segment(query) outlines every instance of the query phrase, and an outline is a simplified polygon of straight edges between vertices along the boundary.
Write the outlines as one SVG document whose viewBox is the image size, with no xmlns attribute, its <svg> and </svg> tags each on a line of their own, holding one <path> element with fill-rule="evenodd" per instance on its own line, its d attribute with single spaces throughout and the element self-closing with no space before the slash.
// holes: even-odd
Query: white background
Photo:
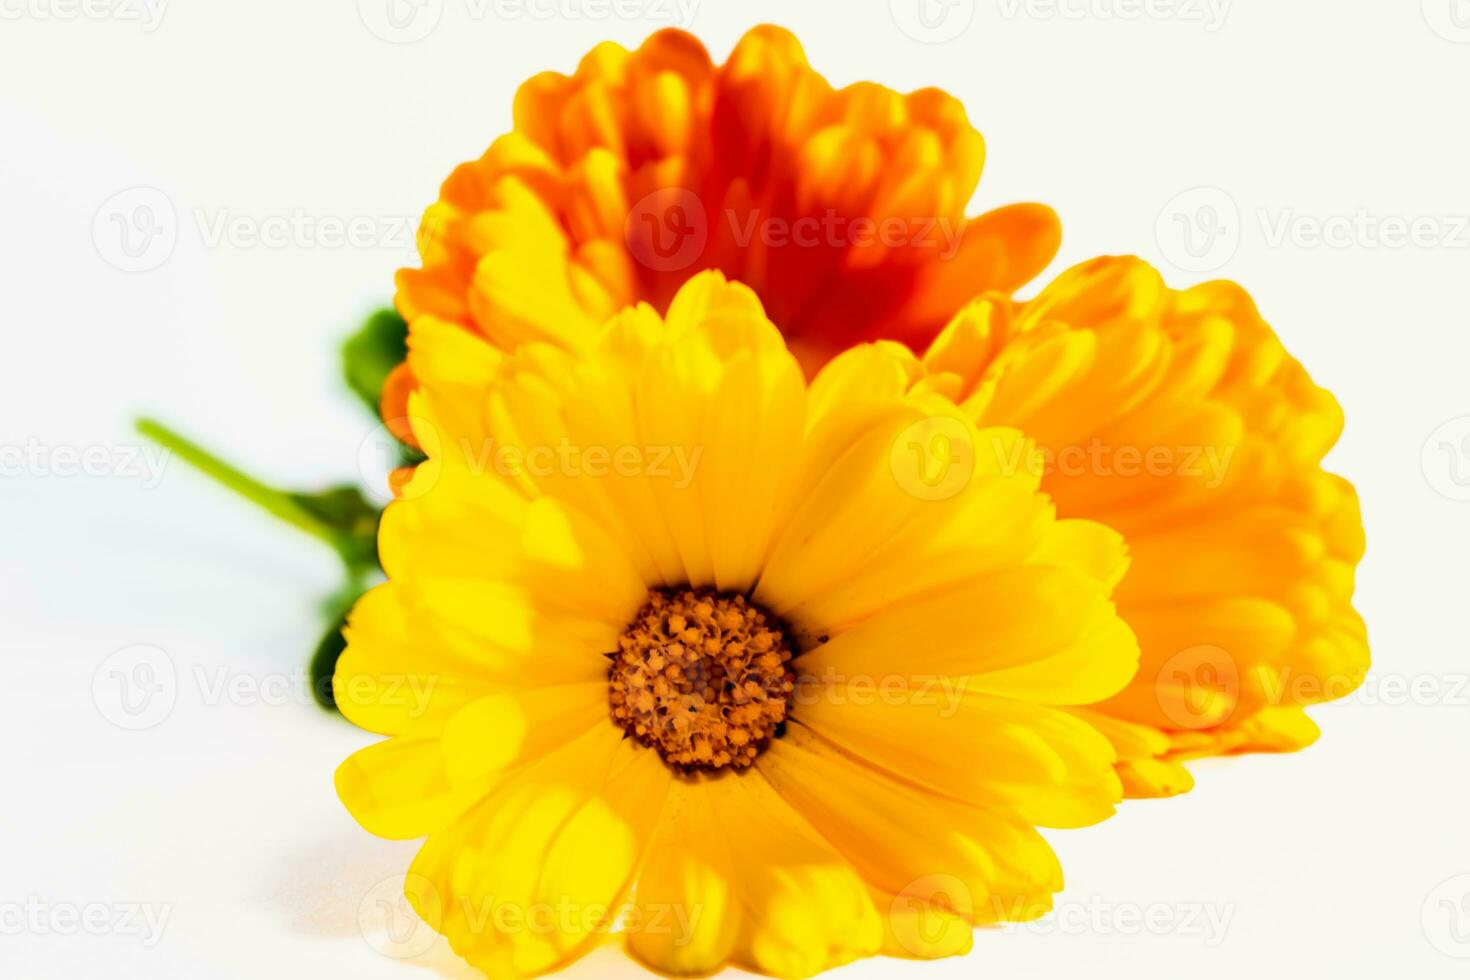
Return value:
<svg viewBox="0 0 1470 980">
<path fill-rule="evenodd" d="M 361 315 L 386 299 L 410 245 L 398 225 L 420 214 L 453 164 L 474 157 L 507 125 L 514 86 L 543 68 L 569 70 L 596 40 L 640 41 L 675 8 L 652 0 L 595 16 L 567 0 L 518 14 L 465 0 L 429 0 L 415 44 L 382 40 L 386 0 L 174 2 L 150 12 L 109 0 L 80 13 L 65 0 L 0 0 L 0 446 L 29 448 L 0 478 L 0 709 L 6 776 L 0 812 L 0 974 L 9 977 L 423 977 L 469 975 L 440 947 L 409 963 L 379 955 L 358 921 L 374 886 L 403 869 L 414 847 L 371 839 L 340 808 L 329 781 L 335 763 L 370 738 L 307 704 L 295 678 L 320 630 L 316 601 L 337 585 L 334 557 L 175 464 L 152 477 L 137 467 L 130 417 L 154 411 L 275 481 L 302 486 L 359 478 L 358 451 L 372 424 L 336 382 L 336 345 Z M 1470 866 L 1466 628 L 1470 494 L 1470 249 L 1469 4 L 1454 0 L 1234 0 L 1218 22 L 1204 2 L 1157 0 L 1131 18 L 1127 1 L 931 0 L 928 30 L 909 1 L 702 3 L 690 25 L 722 59 L 744 28 L 769 18 L 797 30 L 814 64 L 837 83 L 871 78 L 901 89 L 937 84 L 962 98 L 990 149 L 976 207 L 1032 198 L 1055 205 L 1067 231 L 1059 268 L 1101 252 L 1136 252 L 1160 264 L 1176 286 L 1223 274 L 1246 284 L 1290 347 L 1344 404 L 1349 425 L 1331 463 L 1359 486 L 1371 546 L 1358 581 L 1377 666 L 1365 692 L 1316 713 L 1326 736 L 1308 753 L 1198 764 L 1199 788 L 1182 800 L 1134 803 L 1102 827 L 1055 835 L 1070 885 L 1048 925 L 979 934 L 971 957 L 930 966 L 869 960 L 843 975 L 957 977 L 1335 975 L 1464 976 L 1470 951 L 1470 876 Z M 125 731 L 93 703 L 93 678 L 110 655 L 141 643 L 164 651 L 178 678 L 172 710 L 145 731 Z M 140 185 L 163 193 L 177 241 L 149 271 L 121 272 L 115 194 Z M 256 227 L 297 214 L 312 222 L 366 218 L 392 240 L 366 248 L 329 247 L 299 234 L 272 245 L 210 238 L 220 219 Z M 569 971 L 579 977 L 640 975 L 618 956 L 602 952 Z M 106 475 L 67 475 L 66 450 L 91 453 Z M 1179 237 L 1187 224 L 1223 232 L 1197 256 Z M 1419 242 L 1386 244 L 1404 222 L 1422 218 Z M 160 938 L 138 915 L 168 915 Z M 1313 227 L 1344 233 L 1328 245 L 1311 238 Z"/>
</svg>

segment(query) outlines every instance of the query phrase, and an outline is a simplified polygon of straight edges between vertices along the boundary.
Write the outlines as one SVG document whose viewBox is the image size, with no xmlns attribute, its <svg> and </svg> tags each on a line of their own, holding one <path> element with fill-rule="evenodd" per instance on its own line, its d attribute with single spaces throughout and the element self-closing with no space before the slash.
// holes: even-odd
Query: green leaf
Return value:
<svg viewBox="0 0 1470 980">
<path fill-rule="evenodd" d="M 407 325 L 394 309 L 384 308 L 372 314 L 356 332 L 346 340 L 342 348 L 343 373 L 348 385 L 376 416 L 378 411 L 384 384 L 390 372 L 407 358 Z"/>
<path fill-rule="evenodd" d="M 309 673 L 313 698 L 324 708 L 337 710 L 333 686 L 333 678 L 337 662 L 347 645 L 343 630 L 346 624 L 345 612 L 336 619 L 318 644 L 309 664 Z"/>
<path fill-rule="evenodd" d="M 365 497 L 358 487 L 351 485 L 339 485 L 322 491 L 307 493 L 296 492 L 287 494 L 291 501 L 322 524 L 338 533 L 338 550 L 350 572 L 365 571 L 378 568 L 377 545 L 377 531 L 382 511 Z"/>
</svg>

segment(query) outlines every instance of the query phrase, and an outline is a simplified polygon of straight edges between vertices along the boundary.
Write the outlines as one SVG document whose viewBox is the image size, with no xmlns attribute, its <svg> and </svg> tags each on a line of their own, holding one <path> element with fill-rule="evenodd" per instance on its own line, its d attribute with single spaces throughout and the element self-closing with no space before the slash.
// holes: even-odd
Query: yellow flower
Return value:
<svg viewBox="0 0 1470 980">
<path fill-rule="evenodd" d="M 1363 533 L 1354 488 L 1320 466 L 1343 426 L 1339 406 L 1286 351 L 1240 286 L 1218 281 L 1179 292 L 1165 287 L 1158 273 L 1139 259 L 1101 258 L 1070 270 L 1025 304 L 994 296 L 974 303 L 956 318 L 927 353 L 927 368 L 952 375 L 946 389 L 979 425 L 1015 426 L 1039 444 L 1047 470 L 1042 484 L 1063 517 L 1097 520 L 1122 533 L 1133 560 L 1118 590 L 1119 611 L 1138 636 L 1143 655 L 1138 675 L 1122 693 L 1083 713 L 1116 741 L 1129 795 L 1170 795 L 1193 784 L 1178 759 L 1252 751 L 1291 751 L 1311 743 L 1318 733 L 1302 706 L 1344 696 L 1360 684 L 1369 660 L 1365 629 L 1351 604 L 1355 566 L 1363 551 Z"/>
<path fill-rule="evenodd" d="M 619 921 L 630 954 L 665 974 L 704 974 L 728 963 L 791 978 L 872 954 L 939 957 L 968 950 L 972 925 L 1040 916 L 1062 881 L 1055 857 L 1034 826 L 1081 827 L 1107 817 L 1122 794 L 1109 741 L 1066 709 L 1114 695 L 1136 671 L 1137 643 L 1110 601 L 1126 560 L 1117 534 L 1093 522 L 1058 520 L 1038 485 L 1025 440 L 1013 430 L 976 427 L 924 381 L 921 362 L 898 344 L 862 345 L 833 360 L 810 384 L 750 289 L 704 272 L 680 290 L 663 319 L 647 304 L 618 313 L 582 352 L 534 343 L 506 355 L 439 321 L 414 323 L 415 430 L 429 455 L 385 512 L 379 541 L 388 579 L 353 610 L 334 684 L 340 706 L 357 725 L 392 737 L 352 755 L 337 772 L 338 794 L 366 829 L 391 838 L 426 838 L 405 885 L 415 909 L 470 962 L 493 977 L 546 973 L 582 955 Z"/>
<path fill-rule="evenodd" d="M 808 66 L 797 39 L 776 27 L 758 27 L 744 36 L 724 65 L 714 65 L 696 38 L 677 30 L 660 31 L 633 53 L 609 42 L 594 48 L 572 76 L 544 72 L 523 85 L 515 100 L 513 130 L 497 139 L 480 159 L 455 168 L 424 217 L 419 241 L 423 267 L 399 272 L 396 305 L 409 322 L 426 316 L 453 323 L 505 350 L 531 340 L 577 348 L 594 338 L 603 321 L 625 307 L 644 300 L 661 312 L 683 282 L 700 269 L 718 269 L 752 288 L 809 370 L 853 343 L 885 337 L 924 346 L 963 304 L 986 290 L 1009 292 L 1037 275 L 1055 255 L 1060 235 L 1053 212 L 1040 205 L 1022 203 L 968 219 L 963 211 L 979 183 L 985 146 L 957 100 L 934 88 L 903 95 L 868 82 L 836 90 Z M 401 419 L 413 381 L 403 368 L 385 391 L 384 418 Z"/>
</svg>

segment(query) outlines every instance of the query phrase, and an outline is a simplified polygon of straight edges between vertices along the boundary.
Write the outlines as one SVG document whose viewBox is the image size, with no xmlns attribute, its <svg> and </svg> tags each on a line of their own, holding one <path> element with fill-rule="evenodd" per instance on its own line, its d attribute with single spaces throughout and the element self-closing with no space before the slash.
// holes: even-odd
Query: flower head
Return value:
<svg viewBox="0 0 1470 980">
<path fill-rule="evenodd" d="M 1033 468 L 1004 465 L 1031 448 L 1015 430 L 977 427 L 926 380 L 922 363 L 897 344 L 862 345 L 834 359 L 810 382 L 749 289 L 704 272 L 679 291 L 663 317 L 645 303 L 614 316 L 581 351 L 537 342 L 503 354 L 442 322 L 414 323 L 415 428 L 428 456 L 384 514 L 380 542 L 388 581 L 358 603 L 335 679 L 340 705 L 353 722 L 391 737 L 350 757 L 337 774 L 339 795 L 365 828 L 388 837 L 428 837 L 407 878 L 410 901 L 462 956 L 494 977 L 549 972 L 582 954 L 618 921 L 632 955 L 666 974 L 706 973 L 731 962 L 775 976 L 802 976 L 873 953 L 931 957 L 965 951 L 973 924 L 1041 915 L 1062 881 L 1054 856 L 1034 826 L 1080 827 L 1106 817 L 1122 794 L 1109 741 L 1066 709 L 1115 695 L 1136 670 L 1137 644 L 1110 601 L 1126 560 L 1117 534 L 1093 522 L 1057 519 Z M 576 909 L 539 918 L 544 928 L 505 928 L 503 910 Z"/>
<path fill-rule="evenodd" d="M 1062 516 L 1100 521 L 1123 535 L 1133 560 L 1118 590 L 1119 611 L 1138 635 L 1143 654 L 1138 675 L 1122 693 L 1084 713 L 1113 737 L 1124 760 L 1120 770 L 1133 795 L 1165 795 L 1189 788 L 1190 776 L 1176 761 L 1194 756 L 1301 749 L 1318 735 L 1302 707 L 1343 696 L 1358 686 L 1369 664 L 1365 628 L 1351 605 L 1354 568 L 1365 546 L 1356 496 L 1350 484 L 1320 466 L 1343 427 L 1339 406 L 1286 351 L 1242 288 L 1223 281 L 1172 291 L 1149 265 L 1132 258 L 1101 258 L 1069 270 L 1028 303 L 994 296 L 972 304 L 953 321 L 925 357 L 930 372 L 950 375 L 949 391 L 977 424 L 1015 426 L 1039 444 L 1046 469 L 1042 483 Z"/>
<path fill-rule="evenodd" d="M 985 290 L 1008 292 L 1035 276 L 1054 256 L 1059 236 L 1053 213 L 1040 205 L 1016 205 L 967 220 L 964 210 L 980 179 L 985 145 L 957 101 L 934 88 L 903 95 L 866 82 L 837 90 L 809 67 L 795 37 L 775 27 L 758 27 L 746 35 L 723 65 L 715 65 L 695 38 L 677 30 L 660 31 L 632 53 L 610 42 L 594 48 L 571 77 L 547 72 L 525 83 L 515 101 L 514 126 L 479 159 L 456 168 L 425 216 L 420 236 L 421 268 L 400 271 L 396 304 L 410 322 L 426 316 L 455 324 L 505 350 L 533 340 L 574 348 L 591 342 L 607 317 L 639 301 L 663 311 L 682 283 L 700 269 L 716 269 L 751 286 L 809 370 L 852 343 L 885 337 L 926 344 L 962 304 Z M 384 417 L 401 418 L 412 379 L 402 371 L 387 388 Z"/>
</svg>

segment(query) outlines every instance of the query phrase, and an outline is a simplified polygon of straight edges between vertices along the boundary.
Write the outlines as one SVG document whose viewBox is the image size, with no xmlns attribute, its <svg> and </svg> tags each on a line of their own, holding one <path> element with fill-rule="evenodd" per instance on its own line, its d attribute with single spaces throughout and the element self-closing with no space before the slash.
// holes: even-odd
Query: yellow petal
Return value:
<svg viewBox="0 0 1470 980">
<path fill-rule="evenodd" d="M 1115 754 L 1108 740 L 1085 722 L 1059 710 L 965 692 L 960 678 L 932 678 L 913 686 L 893 678 L 888 684 L 847 681 L 803 686 L 795 713 L 800 723 L 863 761 L 940 793 L 980 805 L 1011 810 L 1033 824 L 1056 827 L 1086 826 L 1110 816 L 1122 793 L 1113 769 Z"/>
<path fill-rule="evenodd" d="M 449 780 L 439 738 L 399 736 L 371 745 L 353 754 L 339 766 L 334 777 L 337 794 L 354 818 L 369 832 L 389 839 L 414 839 L 444 828 L 476 798 L 477 790 L 454 786 Z"/>
<path fill-rule="evenodd" d="M 1035 916 L 1035 904 L 1061 888 L 1061 873 L 1054 855 L 1039 835 L 1020 819 L 939 796 L 860 764 L 822 742 L 800 726 L 793 726 L 758 759 L 755 767 L 770 780 L 775 789 L 856 867 L 870 886 L 894 895 L 947 891 L 951 910 L 975 922 L 989 922 Z M 910 818 L 919 811 L 925 815 L 921 821 Z"/>
<path fill-rule="evenodd" d="M 527 766 L 445 831 L 431 835 L 411 867 L 405 890 L 417 913 L 446 936 L 455 952 L 490 976 L 527 976 L 549 971 L 581 955 L 609 931 L 663 805 L 672 777 L 655 754 L 623 740 L 612 726 L 602 727 Z"/>
</svg>

